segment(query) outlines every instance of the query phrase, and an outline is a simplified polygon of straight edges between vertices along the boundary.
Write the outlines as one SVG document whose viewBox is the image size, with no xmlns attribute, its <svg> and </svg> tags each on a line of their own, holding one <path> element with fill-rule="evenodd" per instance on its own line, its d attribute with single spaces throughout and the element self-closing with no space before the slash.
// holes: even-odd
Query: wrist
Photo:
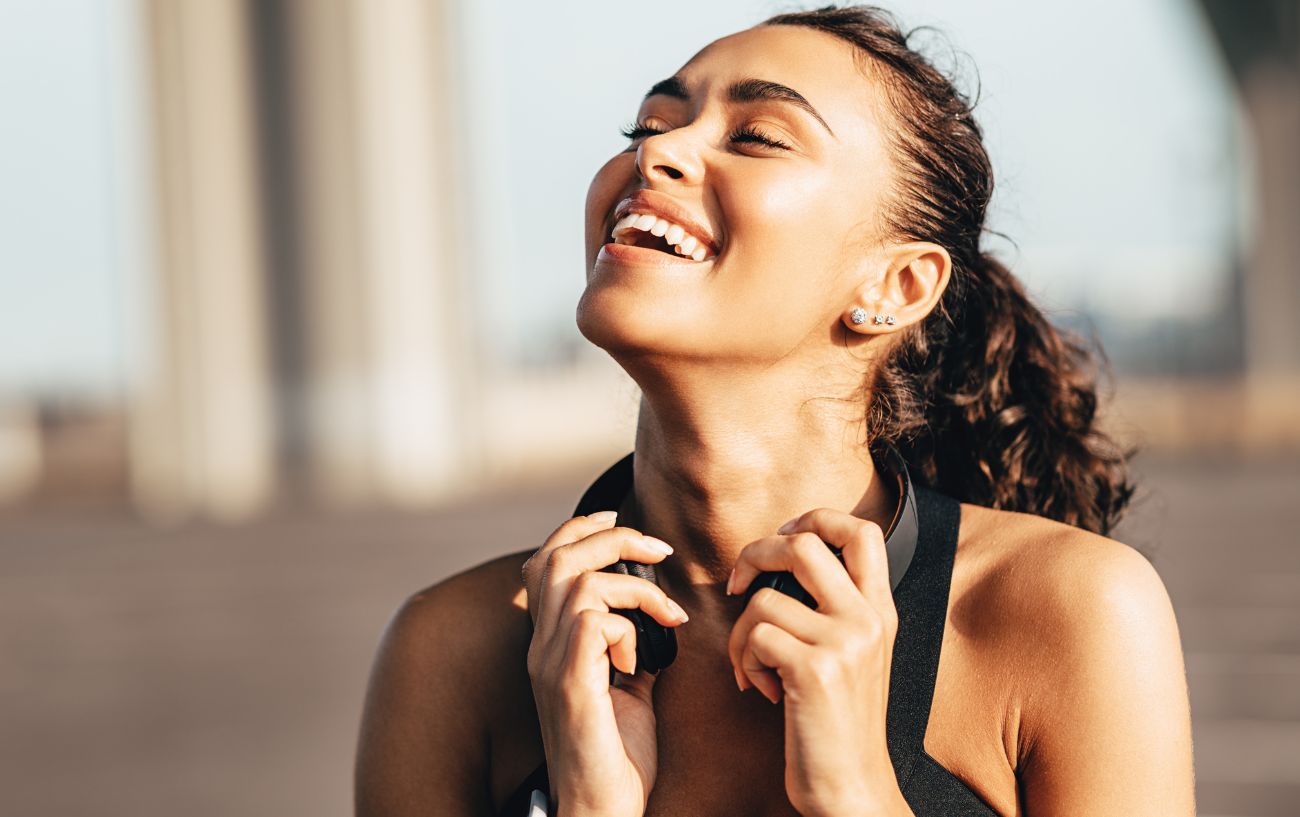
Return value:
<svg viewBox="0 0 1300 817">
<path fill-rule="evenodd" d="M 801 813 L 805 817 L 916 817 L 896 784 L 873 786 L 850 792 L 845 792 L 815 809 Z"/>
</svg>

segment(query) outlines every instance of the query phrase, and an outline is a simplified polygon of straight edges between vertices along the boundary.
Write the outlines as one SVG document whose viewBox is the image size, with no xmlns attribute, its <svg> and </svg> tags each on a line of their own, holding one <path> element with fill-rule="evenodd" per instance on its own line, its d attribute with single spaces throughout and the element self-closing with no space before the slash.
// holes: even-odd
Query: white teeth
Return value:
<svg viewBox="0 0 1300 817">
<path fill-rule="evenodd" d="M 631 245 L 635 243 L 629 234 L 634 230 L 641 230 L 663 238 L 680 255 L 698 262 L 713 256 L 711 250 L 697 238 L 688 234 L 684 228 L 665 219 L 649 214 L 641 214 L 631 213 L 618 220 L 611 230 L 611 237 L 614 243 Z"/>
</svg>

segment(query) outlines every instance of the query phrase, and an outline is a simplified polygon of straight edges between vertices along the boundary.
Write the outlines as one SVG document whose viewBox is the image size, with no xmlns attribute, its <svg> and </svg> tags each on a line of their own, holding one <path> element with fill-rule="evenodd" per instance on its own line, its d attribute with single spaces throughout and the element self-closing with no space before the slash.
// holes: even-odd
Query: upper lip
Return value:
<svg viewBox="0 0 1300 817">
<path fill-rule="evenodd" d="M 716 255 L 719 250 L 719 243 L 710 229 L 698 221 L 682 206 L 666 194 L 648 189 L 640 189 L 618 203 L 613 212 L 611 221 L 607 230 L 607 234 L 619 220 L 630 213 L 651 214 L 681 226 L 688 233 L 706 245 L 712 255 Z"/>
</svg>

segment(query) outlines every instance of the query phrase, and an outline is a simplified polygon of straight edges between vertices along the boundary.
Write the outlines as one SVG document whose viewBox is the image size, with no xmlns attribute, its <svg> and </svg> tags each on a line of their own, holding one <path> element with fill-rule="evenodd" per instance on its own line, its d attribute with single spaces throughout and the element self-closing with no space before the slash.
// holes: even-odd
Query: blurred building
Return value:
<svg viewBox="0 0 1300 817">
<path fill-rule="evenodd" d="M 148 507 L 166 513 L 197 509 L 220 516 L 240 516 L 275 500 L 302 498 L 334 504 L 425 506 L 455 497 L 529 458 L 528 439 L 547 440 L 545 403 L 561 384 L 553 378 L 539 389 L 525 371 L 495 378 L 470 326 L 474 321 L 509 321 L 510 314 L 471 315 L 475 270 L 464 217 L 469 181 L 460 173 L 465 147 L 455 83 L 457 48 L 452 4 L 414 0 L 261 0 L 245 3 L 195 3 L 149 0 L 144 5 L 149 38 L 158 180 L 159 296 L 153 310 L 159 334 L 147 389 L 132 408 L 132 477 L 135 494 Z M 596 434 L 578 453 L 609 442 Z"/>
<path fill-rule="evenodd" d="M 81 403 L 43 392 L 0 394 L 0 506 L 40 496 L 89 495 L 132 503 L 156 518 L 244 518 L 278 503 L 396 507 L 434 506 L 499 481 L 608 457 L 630 446 L 637 407 L 636 387 L 602 352 L 575 340 L 567 291 L 542 285 L 502 303 L 485 281 L 505 268 L 573 286 L 551 270 L 571 239 L 509 255 L 511 214 L 538 212 L 537 183 L 495 191 L 493 174 L 520 178 L 548 171 L 515 147 L 515 116 L 530 139 L 538 94 L 565 91 L 565 100 L 612 94 L 607 75 L 584 77 L 581 89 L 533 89 L 524 76 L 499 89 L 479 76 L 504 69 L 520 41 L 544 50 L 558 43 L 506 25 L 525 12 L 462 0 L 123 0 L 115 5 L 132 31 L 130 58 L 139 63 L 143 246 L 131 269 L 144 280 L 135 297 L 133 376 L 115 398 Z M 1107 420 L 1122 438 L 1159 450 L 1213 449 L 1250 453 L 1300 449 L 1300 228 L 1300 77 L 1295 0 L 1198 0 L 1185 14 L 1209 22 L 1238 93 L 1248 132 L 1243 192 L 1242 231 L 1223 276 L 1225 297 L 1208 315 L 1116 321 L 1084 304 L 1059 319 L 1077 329 L 1098 331 L 1122 376 Z M 703 25 L 733 30 L 763 13 L 741 14 L 740 2 L 705 14 Z M 573 8 L 559 4 L 526 12 L 561 20 Z M 591 58 L 620 53 L 624 44 L 594 43 Z M 525 340 L 507 356 L 496 351 L 506 335 Z M 604 143 L 583 143 L 571 150 L 598 158 Z M 529 243 L 552 230 L 525 224 Z M 573 138 L 594 129 L 578 119 Z"/>
</svg>

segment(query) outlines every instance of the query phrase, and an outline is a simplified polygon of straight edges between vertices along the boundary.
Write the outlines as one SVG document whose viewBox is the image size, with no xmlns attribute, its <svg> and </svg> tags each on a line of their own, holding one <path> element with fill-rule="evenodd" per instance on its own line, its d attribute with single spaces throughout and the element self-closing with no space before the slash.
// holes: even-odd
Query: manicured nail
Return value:
<svg viewBox="0 0 1300 817">
<path fill-rule="evenodd" d="M 739 670 L 733 667 L 733 671 L 735 675 L 737 685 L 739 690 L 743 692 L 745 688 L 743 682 L 743 678 Z"/>
<path fill-rule="evenodd" d="M 649 536 L 644 536 L 645 541 L 653 548 L 665 554 L 669 554 L 673 553 L 673 548 L 667 543 L 655 537 Z"/>
<path fill-rule="evenodd" d="M 668 604 L 670 608 L 676 615 L 680 619 L 684 622 L 689 620 L 689 616 L 680 605 L 670 598 L 668 600 Z"/>
<path fill-rule="evenodd" d="M 604 522 L 613 520 L 618 516 L 617 511 L 611 510 L 604 510 L 588 515 L 588 519 L 598 522 Z"/>
<path fill-rule="evenodd" d="M 728 579 L 726 587 L 726 595 L 732 595 L 734 591 L 732 590 L 735 577 L 735 568 L 733 567 Z"/>
<path fill-rule="evenodd" d="M 783 534 L 787 534 L 792 531 L 798 522 L 798 517 L 790 520 L 785 523 L 778 529 L 778 533 Z"/>
</svg>

